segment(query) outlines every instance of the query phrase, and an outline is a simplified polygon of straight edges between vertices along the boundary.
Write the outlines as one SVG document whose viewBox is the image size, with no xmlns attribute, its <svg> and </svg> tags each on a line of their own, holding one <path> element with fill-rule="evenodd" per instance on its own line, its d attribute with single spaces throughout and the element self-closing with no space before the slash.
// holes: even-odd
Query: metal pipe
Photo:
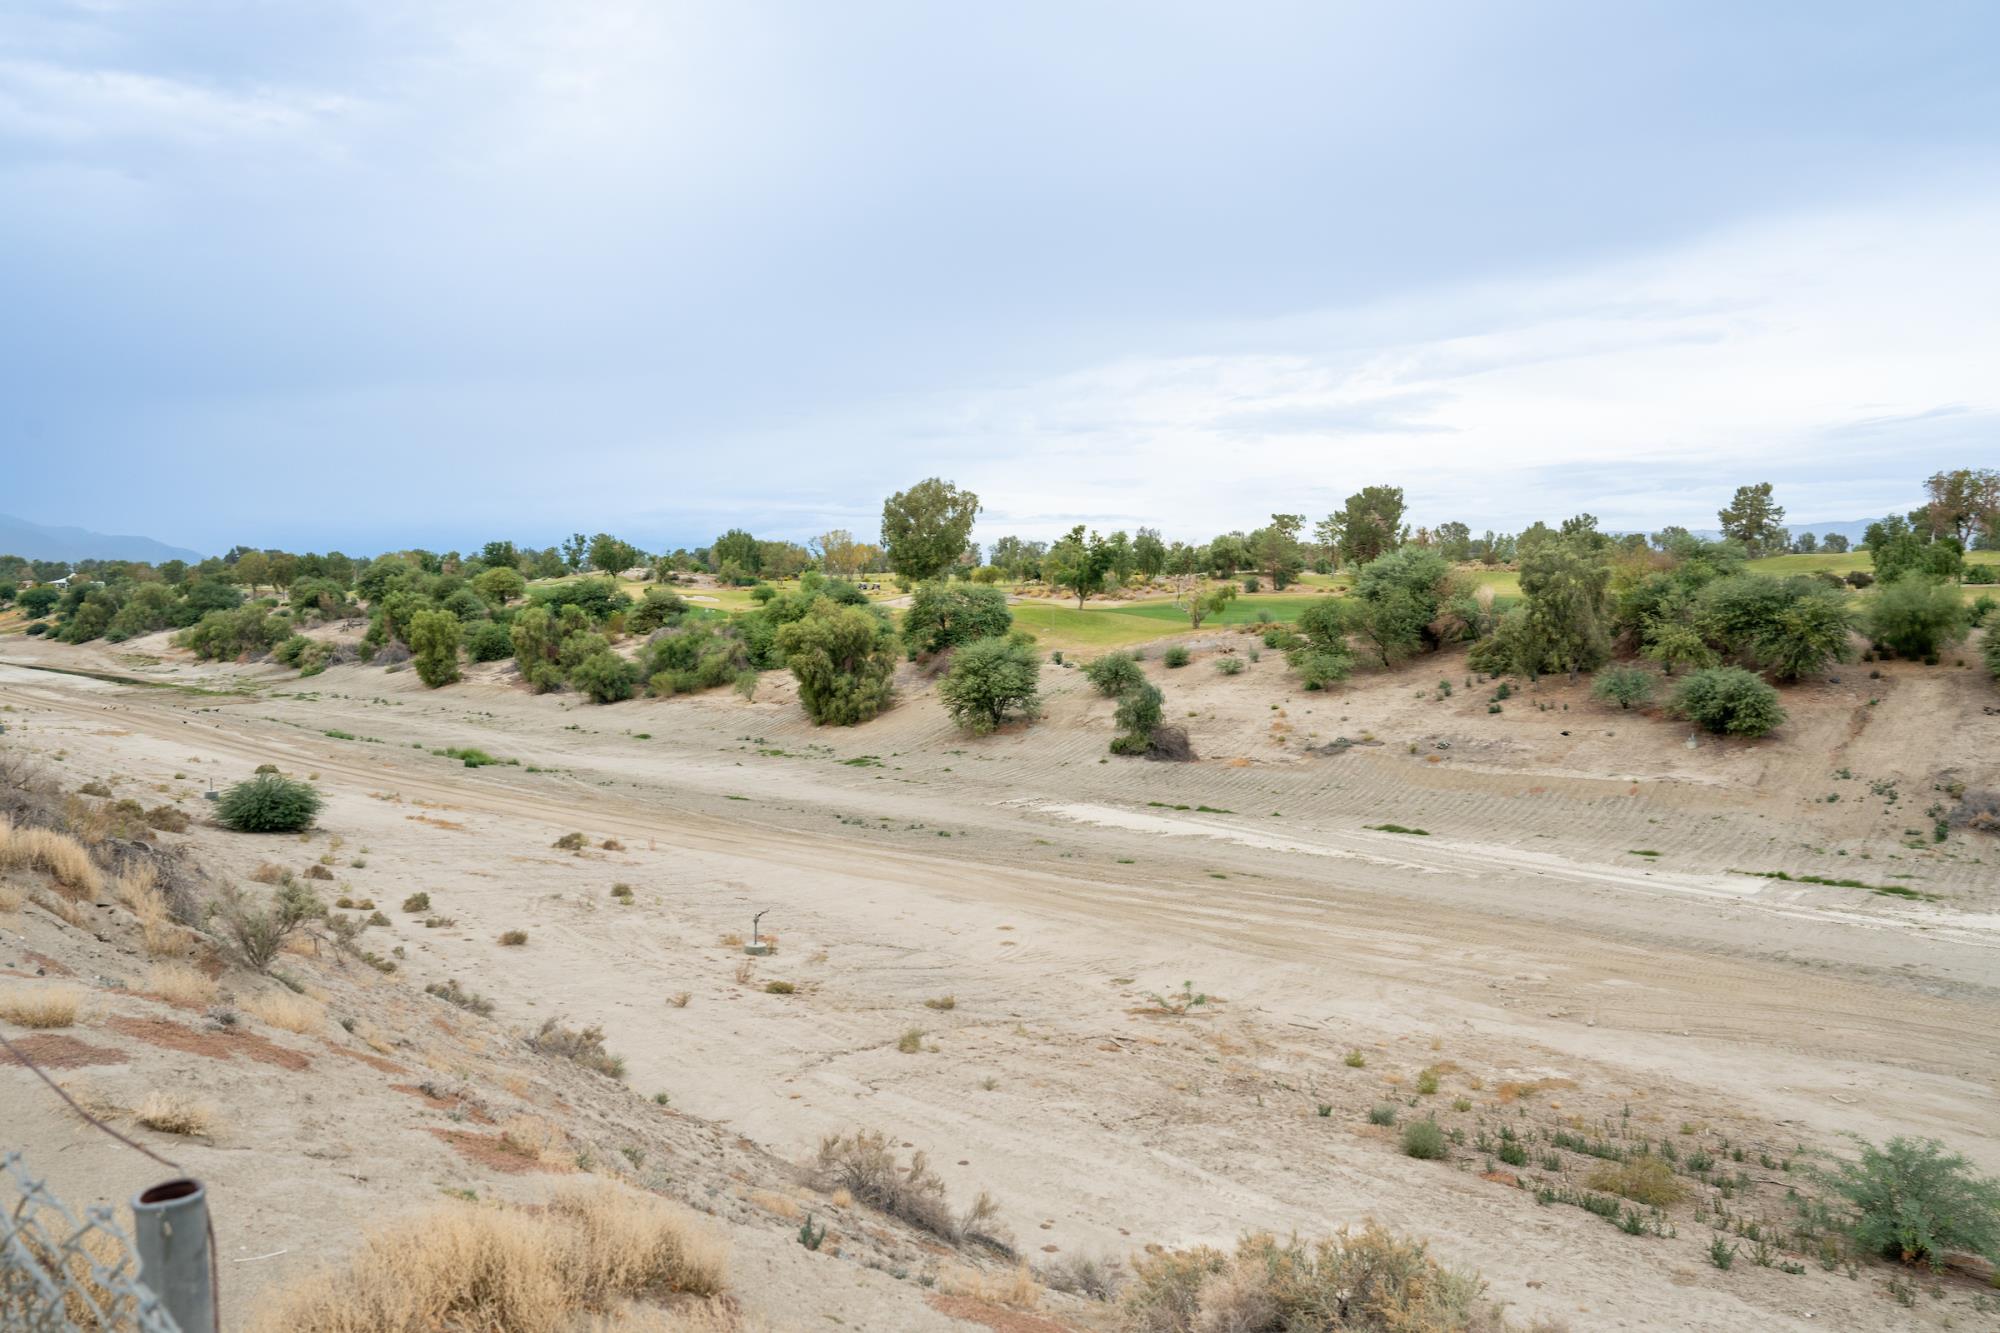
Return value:
<svg viewBox="0 0 2000 1333">
<path fill-rule="evenodd" d="M 182 1333 L 203 1333 L 217 1328 L 210 1248 L 210 1231 L 205 1189 L 197 1180 L 182 1178 L 164 1182 L 136 1195 L 132 1201 L 135 1241 L 141 1268 L 141 1280 L 158 1297 Z"/>
</svg>

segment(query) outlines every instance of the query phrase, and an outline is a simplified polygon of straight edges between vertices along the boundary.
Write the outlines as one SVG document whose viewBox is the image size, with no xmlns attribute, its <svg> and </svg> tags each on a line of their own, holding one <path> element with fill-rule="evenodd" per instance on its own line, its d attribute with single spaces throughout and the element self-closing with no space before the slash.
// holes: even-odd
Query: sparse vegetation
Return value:
<svg viewBox="0 0 2000 1333">
<path fill-rule="evenodd" d="M 528 932 L 520 929 L 510 929 L 500 934 L 497 938 L 497 942 L 504 947 L 520 947 L 526 945 L 528 941 Z"/>
<path fill-rule="evenodd" d="M 526 1039 L 529 1048 L 543 1054 L 559 1057 L 609 1077 L 622 1080 L 627 1073 L 624 1060 L 605 1051 L 603 1029 L 594 1025 L 578 1029 L 564 1026 L 555 1018 L 544 1019 L 540 1028 Z"/>
<path fill-rule="evenodd" d="M 457 1007 L 482 1016 L 492 1015 L 495 1008 L 494 1002 L 483 996 L 462 988 L 456 979 L 449 979 L 441 983 L 431 983 L 425 986 L 425 992 Z"/>
<path fill-rule="evenodd" d="M 916 1151 L 905 1166 L 886 1137 L 878 1132 L 860 1131 L 850 1135 L 830 1135 L 821 1140 L 814 1163 L 815 1185 L 822 1190 L 845 1189 L 855 1200 L 954 1244 L 977 1243 L 1010 1255 L 1012 1250 L 997 1227 L 997 1205 L 983 1192 L 963 1212 L 954 1213 L 949 1206 L 945 1183 L 929 1166 L 925 1153 Z"/>
<path fill-rule="evenodd" d="M 0 990 L 0 1020 L 30 1029 L 50 1029 L 70 1026 L 75 1022 L 84 997 L 82 989 L 73 985 L 52 983 L 12 987 Z"/>
<path fill-rule="evenodd" d="M 218 1122 L 217 1113 L 211 1105 L 188 1094 L 175 1091 L 156 1089 L 147 1093 L 133 1113 L 138 1123 L 159 1132 L 181 1136 L 212 1137 Z"/>
<path fill-rule="evenodd" d="M 2000 1179 L 1979 1176 L 1965 1157 L 1948 1151 L 1938 1140 L 1896 1137 L 1881 1146 L 1861 1141 L 1858 1158 L 1840 1163 L 1821 1178 L 1854 1209 L 1853 1234 L 1857 1243 L 1868 1250 L 1905 1262 L 1940 1267 L 1947 1252 L 1977 1253 L 1991 1263 L 2000 1263 Z"/>
</svg>

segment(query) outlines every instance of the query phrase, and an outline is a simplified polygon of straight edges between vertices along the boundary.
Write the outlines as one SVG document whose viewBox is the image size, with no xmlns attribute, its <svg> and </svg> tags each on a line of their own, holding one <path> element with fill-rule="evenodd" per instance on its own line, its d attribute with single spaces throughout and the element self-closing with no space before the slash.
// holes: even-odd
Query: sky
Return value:
<svg viewBox="0 0 2000 1333">
<path fill-rule="evenodd" d="M 2000 7 L 1989 3 L 1172 3 L 641 2 L 20 0 L 0 8 L 0 512 L 219 551 L 234 544 L 362 551 L 612 531 L 651 550 L 704 543 L 730 525 L 800 541 L 833 526 L 874 537 L 884 494 L 938 474 L 983 497 L 977 538 L 1149 525 L 1196 540 L 1292 511 L 1319 518 L 1364 484 L 1402 484 L 1415 520 L 1508 529 L 1589 510 L 1611 530 L 1709 526 L 1737 484 L 1770 480 L 1794 521 L 1852 520 L 1914 505 L 1930 472 L 2000 459 Z"/>
</svg>

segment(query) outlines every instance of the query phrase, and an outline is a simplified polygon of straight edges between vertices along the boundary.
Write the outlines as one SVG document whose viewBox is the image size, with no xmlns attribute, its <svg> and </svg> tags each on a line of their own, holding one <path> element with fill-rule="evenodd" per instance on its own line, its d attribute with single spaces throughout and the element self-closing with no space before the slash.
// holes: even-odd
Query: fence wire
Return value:
<svg viewBox="0 0 2000 1333">
<path fill-rule="evenodd" d="M 130 1241 L 107 1206 L 89 1206 L 80 1219 L 43 1181 L 32 1175 L 20 1151 L 0 1153 L 0 1284 L 0 1328 L 10 1333 L 69 1333 L 73 1330 L 105 1330 L 120 1333 L 180 1333 L 173 1319 L 139 1277 L 139 1264 Z"/>
</svg>

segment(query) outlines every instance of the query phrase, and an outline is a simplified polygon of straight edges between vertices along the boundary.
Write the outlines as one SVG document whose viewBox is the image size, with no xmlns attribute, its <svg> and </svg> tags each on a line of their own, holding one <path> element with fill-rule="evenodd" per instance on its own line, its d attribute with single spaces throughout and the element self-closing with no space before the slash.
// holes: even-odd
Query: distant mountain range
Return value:
<svg viewBox="0 0 2000 1333">
<path fill-rule="evenodd" d="M 14 555 L 29 559 L 61 561 L 92 559 L 147 561 L 155 564 L 175 558 L 195 563 L 204 557 L 198 551 L 175 547 L 148 537 L 104 534 L 77 527 L 46 526 L 8 515 L 0 515 L 0 555 Z"/>
</svg>

